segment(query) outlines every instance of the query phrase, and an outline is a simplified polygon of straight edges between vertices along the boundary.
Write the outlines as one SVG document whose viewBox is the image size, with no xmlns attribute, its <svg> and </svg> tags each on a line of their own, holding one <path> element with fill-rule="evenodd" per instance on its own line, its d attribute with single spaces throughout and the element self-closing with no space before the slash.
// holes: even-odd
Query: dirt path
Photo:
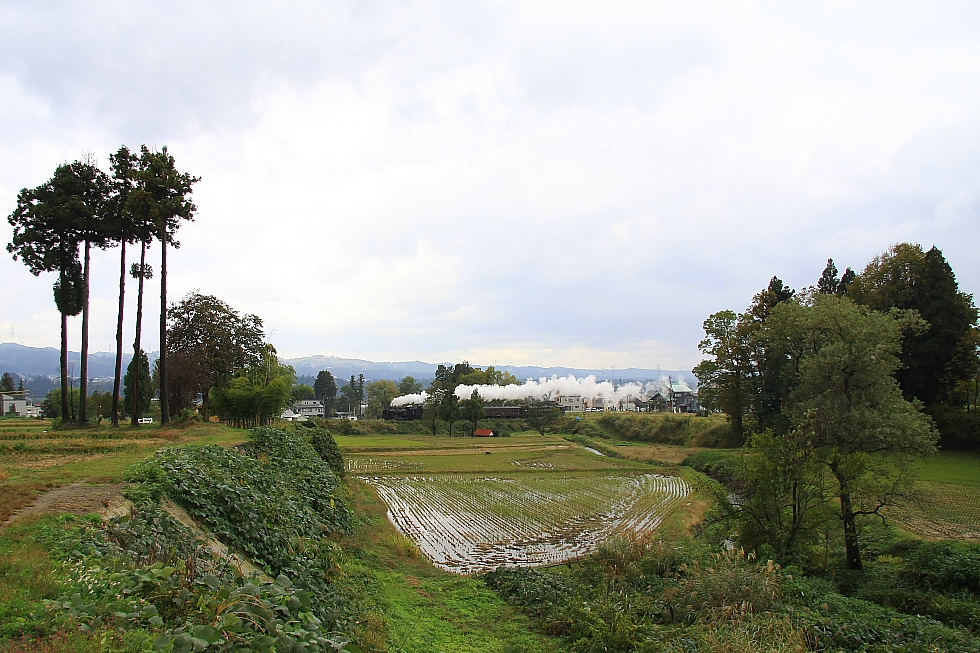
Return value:
<svg viewBox="0 0 980 653">
<path fill-rule="evenodd" d="M 20 509 L 0 525 L 0 531 L 19 520 L 32 515 L 51 513 L 70 513 L 80 515 L 96 512 L 107 518 L 128 513 L 132 502 L 122 496 L 122 491 L 127 485 L 122 483 L 103 485 L 89 485 L 83 481 L 51 490 L 38 496 L 32 504 Z"/>
</svg>

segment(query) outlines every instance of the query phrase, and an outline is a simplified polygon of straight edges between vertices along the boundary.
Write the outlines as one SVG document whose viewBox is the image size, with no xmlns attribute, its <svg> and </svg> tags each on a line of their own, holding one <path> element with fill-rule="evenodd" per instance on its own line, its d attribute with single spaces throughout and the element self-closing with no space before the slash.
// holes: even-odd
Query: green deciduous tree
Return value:
<svg viewBox="0 0 980 653">
<path fill-rule="evenodd" d="M 734 430 L 740 440 L 744 438 L 746 413 L 750 410 L 755 393 L 752 351 L 749 339 L 751 334 L 752 323 L 744 316 L 728 309 L 709 316 L 703 326 L 706 335 L 699 345 L 700 352 L 712 357 L 699 363 L 693 371 L 699 382 L 699 403 L 709 410 L 722 410 L 728 415 Z"/>
<path fill-rule="evenodd" d="M 460 414 L 461 418 L 469 422 L 472 427 L 472 432 L 475 432 L 478 427 L 478 422 L 485 417 L 485 402 L 476 389 L 474 389 L 469 398 L 460 401 Z"/>
<path fill-rule="evenodd" d="M 111 415 L 113 399 L 111 391 L 102 391 L 96 390 L 91 393 L 89 399 L 88 403 L 93 414 L 100 425 L 102 420 Z"/>
<path fill-rule="evenodd" d="M 808 442 L 803 451 L 811 450 L 835 478 L 848 567 L 862 569 L 857 517 L 877 513 L 908 483 L 910 457 L 933 452 L 937 435 L 929 419 L 903 397 L 895 377 L 904 332 L 923 328 L 922 323 L 914 313 L 880 313 L 856 304 L 846 298 L 817 294 L 809 302 L 787 302 L 775 308 L 765 327 L 765 337 L 782 348 L 795 366 L 782 372 L 790 377 L 791 391 L 784 409 L 794 430 Z"/>
<path fill-rule="evenodd" d="M 968 414 L 963 390 L 975 376 L 974 371 L 980 364 L 980 354 L 973 343 L 978 314 L 971 295 L 960 292 L 953 271 L 940 250 L 936 246 L 925 252 L 919 245 L 901 243 L 873 259 L 851 286 L 851 294 L 858 302 L 877 310 L 886 311 L 892 308 L 916 310 L 929 326 L 925 329 L 905 335 L 901 355 L 902 366 L 896 375 L 906 399 L 918 399 L 936 420 L 943 437 L 943 447 L 978 447 L 980 437 Z"/>
<path fill-rule="evenodd" d="M 210 392 L 210 402 L 223 420 L 242 428 L 249 428 L 266 425 L 279 418 L 291 399 L 293 386 L 295 382 L 295 372 L 293 367 L 279 363 L 275 350 L 270 344 L 263 348 L 263 355 L 250 369 L 232 379 L 226 384 L 212 386 Z"/>
<path fill-rule="evenodd" d="M 886 311 L 892 308 L 916 310 L 929 326 L 926 330 L 906 335 L 901 355 L 902 367 L 898 373 L 899 382 L 907 399 L 919 399 L 928 407 L 947 400 L 964 373 L 952 366 L 958 351 L 977 321 L 977 311 L 971 295 L 960 292 L 953 271 L 937 247 L 924 252 L 920 246 L 904 243 L 894 246 L 871 261 L 854 283 L 853 295 L 858 302 L 880 311 Z"/>
<path fill-rule="evenodd" d="M 41 404 L 41 411 L 44 417 L 49 419 L 64 420 L 66 416 L 78 413 L 79 402 L 80 394 L 78 388 L 70 388 L 67 394 L 63 395 L 61 388 L 54 388 L 45 398 Z"/>
<path fill-rule="evenodd" d="M 163 364 L 160 368 L 161 397 L 168 393 L 179 408 L 187 408 L 199 392 L 203 397 L 202 409 L 206 419 L 209 415 L 211 388 L 220 388 L 231 381 L 237 372 L 253 369 L 264 360 L 266 350 L 262 320 L 253 314 L 242 315 L 218 298 L 193 291 L 171 307 L 168 334 L 169 346 L 167 356 L 173 370 L 173 379 L 168 380 L 169 385 L 164 386 Z"/>
<path fill-rule="evenodd" d="M 442 390 L 434 390 L 428 394 L 424 404 L 423 418 L 429 426 L 433 436 L 437 435 L 438 422 L 440 418 L 440 408 L 443 396 L 446 391 Z"/>
<path fill-rule="evenodd" d="M 368 403 L 367 412 L 369 417 L 376 418 L 381 418 L 385 409 L 387 409 L 391 402 L 399 393 L 398 387 L 392 380 L 379 380 L 371 383 L 367 385 L 367 391 Z"/>
<path fill-rule="evenodd" d="M 399 395 L 416 394 L 420 393 L 423 388 L 422 383 L 417 381 L 413 376 L 406 376 L 399 382 L 398 387 Z"/>
<path fill-rule="evenodd" d="M 738 497 L 735 508 L 740 521 L 739 540 L 748 550 L 756 550 L 765 545 L 771 546 L 776 559 L 783 563 L 805 563 L 807 549 L 817 541 L 826 524 L 835 517 L 830 502 L 834 494 L 823 462 L 814 454 L 809 437 L 796 431 L 778 435 L 768 431 L 753 435 L 729 490 Z"/>
<path fill-rule="evenodd" d="M 316 398 L 315 392 L 313 387 L 307 384 L 298 384 L 293 387 L 292 394 L 292 400 L 295 401 L 312 400 Z"/>
<path fill-rule="evenodd" d="M 542 435 L 558 421 L 562 415 L 561 409 L 552 401 L 542 401 L 538 402 L 528 402 L 524 417 L 529 426 L 538 432 Z"/>
<path fill-rule="evenodd" d="M 454 422 L 459 420 L 460 416 L 460 409 L 459 400 L 453 392 L 449 391 L 442 392 L 439 404 L 439 417 L 444 421 L 448 422 L 449 426 L 449 437 L 453 437 L 453 426 Z"/>
</svg>

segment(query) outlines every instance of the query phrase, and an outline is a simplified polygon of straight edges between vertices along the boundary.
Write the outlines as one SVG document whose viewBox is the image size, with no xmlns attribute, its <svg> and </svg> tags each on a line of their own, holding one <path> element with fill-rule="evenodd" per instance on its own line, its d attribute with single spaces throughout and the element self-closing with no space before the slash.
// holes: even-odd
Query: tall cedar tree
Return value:
<svg viewBox="0 0 980 653">
<path fill-rule="evenodd" d="M 201 179 L 177 170 L 174 158 L 164 146 L 160 152 L 153 152 L 143 145 L 135 174 L 135 186 L 131 194 L 131 206 L 139 221 L 153 223 L 156 238 L 161 245 L 160 282 L 160 355 L 159 359 L 161 424 L 170 421 L 170 407 L 168 395 L 168 351 L 167 326 L 168 322 L 167 287 L 167 246 L 180 247 L 174 236 L 182 220 L 192 220 L 197 207 L 189 199 L 193 184 Z"/>
<path fill-rule="evenodd" d="M 978 314 L 971 295 L 959 291 L 955 276 L 940 250 L 934 247 L 925 253 L 919 245 L 902 243 L 871 261 L 855 282 L 853 295 L 856 301 L 876 310 L 885 311 L 893 308 L 917 310 L 929 326 L 924 332 L 907 334 L 904 340 L 901 357 L 903 365 L 898 372 L 898 381 L 907 400 L 918 399 L 928 408 L 948 400 L 959 382 L 969 376 L 970 356 L 957 356 L 964 347 L 969 348 L 971 333 L 976 326 Z"/>
<path fill-rule="evenodd" d="M 108 219 L 107 229 L 109 237 L 120 245 L 120 267 L 118 304 L 116 334 L 116 349 L 111 414 L 111 423 L 115 426 L 119 425 L 123 347 L 123 335 L 126 275 L 126 248 L 129 243 L 142 242 L 144 244 L 152 238 L 152 225 L 138 223 L 135 214 L 128 204 L 135 181 L 135 173 L 138 157 L 125 146 L 121 146 L 115 154 L 110 155 L 110 162 L 112 170 L 111 191 L 108 200 Z M 141 351 L 138 341 L 134 349 L 134 357 Z M 136 321 L 141 321 L 141 310 Z"/>
<path fill-rule="evenodd" d="M 79 422 L 86 425 L 88 421 L 88 365 L 91 259 L 91 247 L 106 248 L 112 243 L 107 227 L 108 219 L 109 177 L 95 166 L 93 157 L 89 156 L 85 162 L 76 161 L 68 166 L 70 172 L 64 181 L 69 194 L 65 205 L 71 212 L 75 232 L 83 248 L 82 333 L 80 359 L 80 385 Z"/>
<path fill-rule="evenodd" d="M 337 395 L 338 389 L 335 379 L 330 371 L 323 370 L 318 373 L 313 386 L 316 398 L 323 402 L 324 410 L 324 416 L 328 417 L 332 415 L 334 403 Z"/>
<path fill-rule="evenodd" d="M 69 192 L 64 181 L 71 174 L 66 163 L 57 169 L 55 175 L 45 183 L 33 189 L 24 188 L 18 193 L 17 206 L 7 220 L 13 228 L 13 238 L 6 248 L 16 261 L 19 257 L 33 274 L 38 277 L 41 272 L 58 272 L 58 278 L 54 285 L 54 300 L 61 316 L 61 383 L 62 419 L 69 421 L 69 390 L 67 318 L 82 311 L 82 269 L 78 259 L 78 240 L 71 211 L 68 205 Z"/>
</svg>

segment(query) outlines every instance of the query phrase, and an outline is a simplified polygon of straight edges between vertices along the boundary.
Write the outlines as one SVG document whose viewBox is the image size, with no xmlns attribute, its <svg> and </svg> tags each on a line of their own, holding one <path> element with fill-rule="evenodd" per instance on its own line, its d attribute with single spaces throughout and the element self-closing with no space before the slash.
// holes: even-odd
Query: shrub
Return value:
<svg viewBox="0 0 980 653">
<path fill-rule="evenodd" d="M 317 453 L 324 462 L 340 477 L 344 476 L 346 469 L 342 455 L 339 448 L 330 431 L 324 428 L 316 428 L 312 430 L 312 444 Z"/>
<path fill-rule="evenodd" d="M 737 477 L 740 468 L 739 459 L 741 452 L 726 450 L 704 450 L 688 456 L 681 464 L 692 468 L 730 487 Z"/>
</svg>

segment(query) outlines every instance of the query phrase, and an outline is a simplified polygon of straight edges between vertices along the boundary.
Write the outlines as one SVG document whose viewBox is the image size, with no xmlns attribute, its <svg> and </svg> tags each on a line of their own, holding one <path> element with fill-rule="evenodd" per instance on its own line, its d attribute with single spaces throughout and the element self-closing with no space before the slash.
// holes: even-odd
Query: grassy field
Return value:
<svg viewBox="0 0 980 653">
<path fill-rule="evenodd" d="M 234 445 L 247 439 L 245 432 L 216 424 L 192 424 L 186 428 L 146 425 L 136 428 L 128 427 L 93 426 L 87 429 L 52 430 L 51 421 L 26 419 L 0 420 L 0 523 L 4 522 L 17 510 L 29 504 L 41 493 L 54 488 L 80 482 L 93 485 L 119 482 L 130 465 L 143 459 L 159 448 L 188 443 Z"/>
</svg>

